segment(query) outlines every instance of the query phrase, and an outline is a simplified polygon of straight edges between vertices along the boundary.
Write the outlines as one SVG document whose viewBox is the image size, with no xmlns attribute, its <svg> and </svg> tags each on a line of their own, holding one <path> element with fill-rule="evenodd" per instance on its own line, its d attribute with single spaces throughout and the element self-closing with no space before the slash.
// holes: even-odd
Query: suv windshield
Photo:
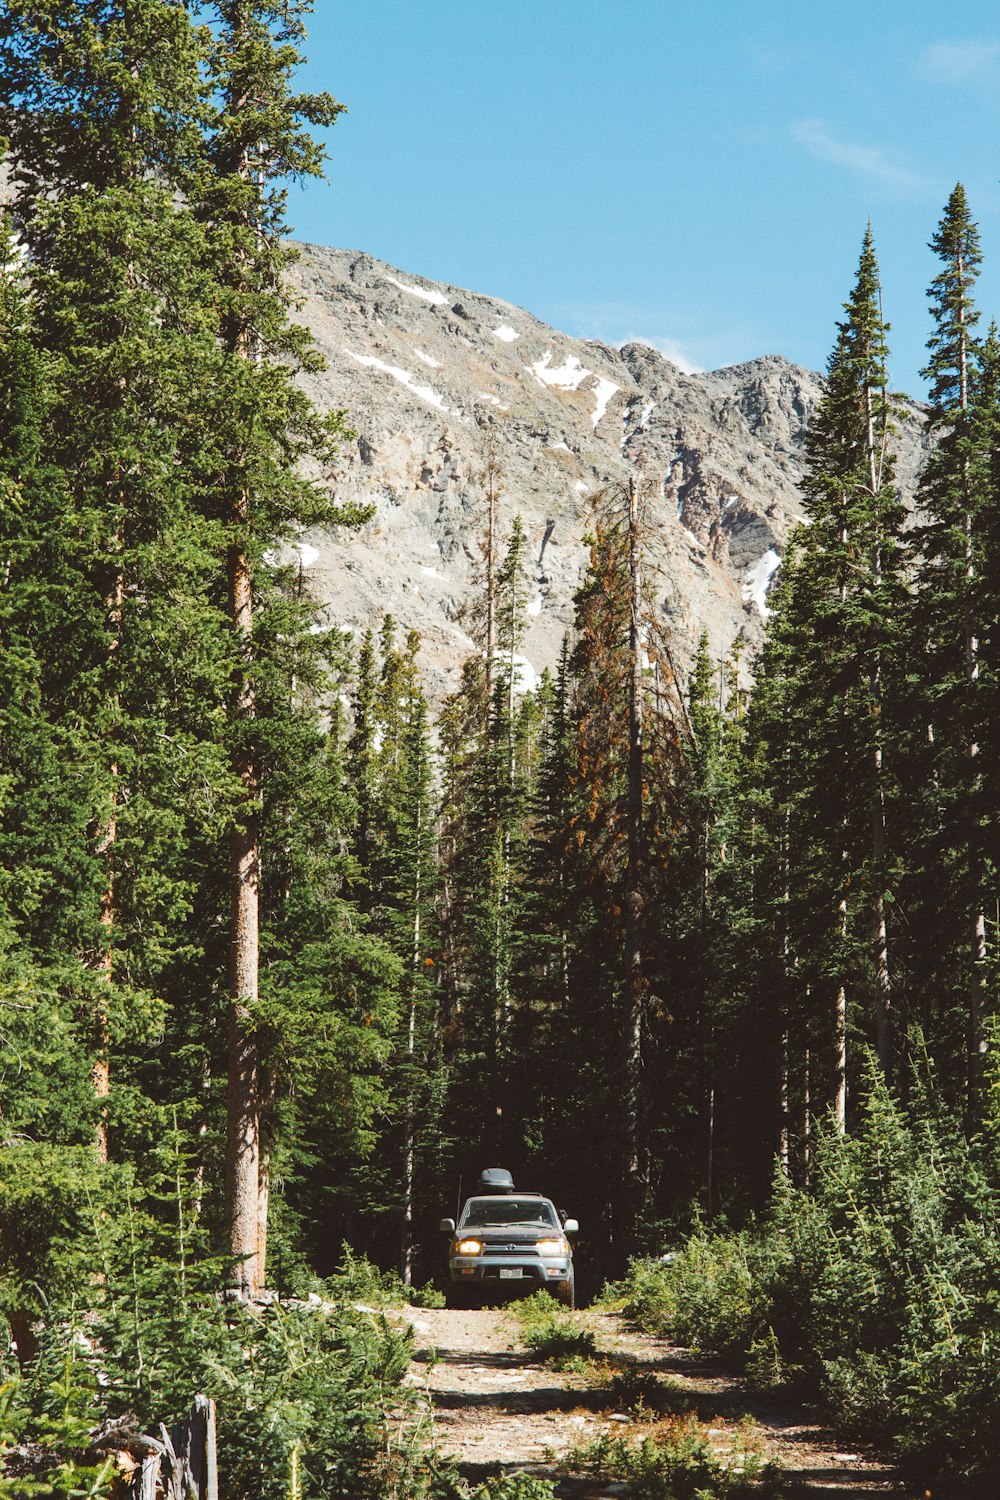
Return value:
<svg viewBox="0 0 1000 1500">
<path fill-rule="evenodd" d="M 551 1203 L 543 1199 L 525 1199 L 514 1197 L 484 1197 L 467 1200 L 460 1222 L 461 1226 L 502 1227 L 515 1224 L 534 1225 L 550 1228 L 558 1228 L 559 1224 Z"/>
</svg>

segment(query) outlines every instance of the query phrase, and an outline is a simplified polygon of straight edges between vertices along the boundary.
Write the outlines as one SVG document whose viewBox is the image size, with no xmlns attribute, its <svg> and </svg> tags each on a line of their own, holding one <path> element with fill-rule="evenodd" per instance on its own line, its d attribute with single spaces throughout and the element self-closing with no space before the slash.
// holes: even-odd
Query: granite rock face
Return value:
<svg viewBox="0 0 1000 1500">
<path fill-rule="evenodd" d="M 481 479 L 487 440 L 492 437 L 502 467 L 501 534 L 517 512 L 524 518 L 533 560 L 529 631 L 523 648 L 525 683 L 556 659 L 584 570 L 591 495 L 634 476 L 642 483 L 652 538 L 649 573 L 657 607 L 672 626 L 678 660 L 688 665 L 702 628 L 720 657 L 741 631 L 753 652 L 762 638 L 767 591 L 800 508 L 804 432 L 821 393 L 821 377 L 773 355 L 710 373 L 686 374 L 651 347 L 635 343 L 619 348 L 571 339 L 506 302 L 414 277 L 357 252 L 305 246 L 292 274 L 303 304 L 298 318 L 309 327 L 328 365 L 306 383 L 322 409 L 345 408 L 356 435 L 342 450 L 333 482 L 338 499 L 373 505 L 374 517 L 361 531 L 304 536 L 300 552 L 327 623 L 362 630 L 390 610 L 402 628 L 420 630 L 428 685 L 435 697 L 451 689 L 471 644 L 463 623 L 485 511 Z M 910 488 L 925 454 L 921 415 L 911 406 L 900 436 L 899 478 Z"/>
</svg>

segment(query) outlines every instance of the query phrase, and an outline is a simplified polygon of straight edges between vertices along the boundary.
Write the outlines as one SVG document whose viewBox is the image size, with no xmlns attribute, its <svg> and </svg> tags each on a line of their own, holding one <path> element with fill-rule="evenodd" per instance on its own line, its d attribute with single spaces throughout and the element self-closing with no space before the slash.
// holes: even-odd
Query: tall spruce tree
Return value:
<svg viewBox="0 0 1000 1500">
<path fill-rule="evenodd" d="M 324 461 L 342 427 L 337 418 L 322 420 L 294 381 L 296 371 L 316 361 L 304 332 L 290 320 L 291 298 L 282 275 L 290 257 L 284 238 L 285 181 L 321 173 L 322 154 L 309 129 L 333 123 L 342 108 L 328 95 L 297 94 L 291 84 L 310 7 L 306 0 L 217 0 L 209 73 L 214 101 L 203 166 L 195 187 L 195 205 L 210 239 L 209 269 L 218 291 L 220 313 L 217 393 L 209 411 L 216 430 L 215 463 L 206 471 L 207 497 L 227 536 L 228 611 L 234 650 L 230 698 L 232 771 L 242 791 L 234 807 L 230 839 L 230 925 L 226 1219 L 241 1292 L 251 1296 L 259 1285 L 258 1256 L 263 1257 L 267 1223 L 259 1204 L 261 1083 L 253 1017 L 259 994 L 262 765 L 254 602 L 264 582 L 263 553 L 273 541 L 301 526 L 334 519 L 337 513 L 322 489 L 303 478 L 300 465 L 306 454 Z"/>
<path fill-rule="evenodd" d="M 925 734 L 915 725 L 914 743 L 922 747 L 919 804 L 924 816 L 917 831 L 923 867 L 949 868 L 948 913 L 934 910 L 941 894 L 940 880 L 927 890 L 928 902 L 921 901 L 923 929 L 936 935 L 938 953 L 920 954 L 935 976 L 938 998 L 932 1014 L 927 1003 L 920 1007 L 930 1035 L 941 1028 L 943 996 L 956 988 L 952 975 L 960 976 L 958 987 L 966 996 L 964 1087 L 971 1119 L 985 1042 L 986 931 L 983 839 L 980 823 L 982 742 L 977 577 L 981 564 L 980 517 L 990 501 L 989 448 L 991 437 L 981 411 L 979 342 L 975 332 L 979 317 L 972 299 L 982 257 L 977 227 L 971 217 L 964 188 L 957 184 L 930 245 L 943 264 L 928 290 L 934 322 L 925 377 L 930 382 L 928 424 L 937 441 L 920 481 L 919 500 L 927 519 L 916 531 L 918 588 L 914 624 L 916 634 L 914 659 L 925 668 L 914 684 L 923 712 Z M 953 904 L 963 913 L 957 926 L 950 910 Z"/>
<path fill-rule="evenodd" d="M 51 402 L 45 435 L 47 461 L 62 475 L 63 517 L 36 530 L 35 565 L 57 567 L 61 584 L 35 626 L 48 636 L 39 653 L 47 663 L 43 711 L 65 742 L 65 768 L 75 767 L 76 823 L 66 831 L 74 866 L 63 865 L 57 907 L 77 925 L 59 944 L 83 957 L 81 981 L 93 1021 L 90 1049 L 98 1098 L 97 1151 L 107 1154 L 110 1053 L 118 1043 L 112 1013 L 131 994 L 133 1035 L 144 1026 L 135 1007 L 143 990 L 157 983 L 164 949 L 177 946 L 177 917 L 186 905 L 178 833 L 192 813 L 170 784 L 194 742 L 212 743 L 205 731 L 218 664 L 217 616 L 205 584 L 212 540 L 194 525 L 188 452 L 211 329 L 203 275 L 204 239 L 180 196 L 199 149 L 202 43 L 184 6 L 143 0 L 81 0 L 60 7 L 9 6 L 0 25 L 0 99 L 11 148 L 15 206 L 30 269 L 36 333 L 50 373 Z M 194 773 L 218 787 L 220 772 L 209 747 Z M 191 685 L 178 702 L 177 677 Z"/>
<path fill-rule="evenodd" d="M 579 985 L 577 1027 L 597 1029 L 612 1039 L 612 1054 L 594 1059 L 602 1075 L 600 1093 L 607 1118 L 614 1121 L 607 1171 L 616 1191 L 600 1211 L 613 1262 L 635 1250 L 649 1198 L 649 1167 L 645 1118 L 645 1036 L 655 995 L 657 1011 L 669 1015 L 669 983 L 651 939 L 657 897 L 671 857 L 678 813 L 678 775 L 684 711 L 677 694 L 668 643 L 641 582 L 642 524 L 637 489 L 633 484 L 600 497 L 596 504 L 589 570 L 576 601 L 577 644 L 573 652 L 575 745 L 569 822 L 575 850 L 573 880 L 581 882 L 586 896 L 578 895 L 573 948 L 574 982 Z"/>
<path fill-rule="evenodd" d="M 435 974 L 437 949 L 435 916 L 437 836 L 429 710 L 419 668 L 420 635 L 410 631 L 402 650 L 397 643 L 395 621 L 387 614 L 382 622 L 377 649 L 372 631 L 366 632 L 359 649 L 352 707 L 354 727 L 349 743 L 349 770 L 357 807 L 354 847 L 357 889 L 369 930 L 392 952 L 398 967 L 397 1019 L 387 1077 L 392 1109 L 365 1195 L 376 1220 L 392 1216 L 401 1276 L 410 1285 L 418 1246 L 416 1229 L 427 1188 L 427 1161 L 438 1132 L 441 1091 L 441 1031 Z"/>
<path fill-rule="evenodd" d="M 901 506 L 893 483 L 893 401 L 888 388 L 886 331 L 871 227 L 864 237 L 858 273 L 828 366 L 826 389 L 809 429 L 805 508 L 809 523 L 796 534 L 774 602 L 775 611 L 757 693 L 755 739 L 765 745 L 773 871 L 770 898 L 788 912 L 776 965 L 787 973 L 796 952 L 807 961 L 796 973 L 796 1010 L 829 1005 L 820 1049 L 831 1061 L 808 1091 L 813 1109 L 828 1104 L 840 1129 L 846 1126 L 851 1031 L 873 1040 L 887 1078 L 894 1075 L 901 1032 L 894 1001 L 890 914 L 898 874 L 888 826 L 897 769 L 887 760 L 898 701 L 898 636 L 903 604 L 900 562 Z"/>
</svg>

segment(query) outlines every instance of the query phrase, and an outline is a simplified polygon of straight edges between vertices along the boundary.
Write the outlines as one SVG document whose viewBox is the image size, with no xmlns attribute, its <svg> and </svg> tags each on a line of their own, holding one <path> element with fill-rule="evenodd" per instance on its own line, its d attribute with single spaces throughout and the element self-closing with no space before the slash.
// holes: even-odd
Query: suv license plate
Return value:
<svg viewBox="0 0 1000 1500">
<path fill-rule="evenodd" d="M 499 1279 L 521 1279 L 523 1275 L 522 1268 L 519 1267 L 515 1268 L 499 1268 Z"/>
</svg>

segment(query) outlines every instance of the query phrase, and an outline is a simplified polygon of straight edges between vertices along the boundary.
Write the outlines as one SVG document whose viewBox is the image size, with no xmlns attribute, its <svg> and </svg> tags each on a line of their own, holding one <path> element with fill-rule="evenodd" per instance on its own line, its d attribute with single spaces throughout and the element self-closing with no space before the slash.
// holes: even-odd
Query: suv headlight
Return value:
<svg viewBox="0 0 1000 1500">
<path fill-rule="evenodd" d="M 536 1244 L 539 1253 L 544 1256 L 559 1256 L 567 1254 L 569 1249 L 568 1242 L 564 1237 L 541 1239 Z"/>
<path fill-rule="evenodd" d="M 469 1238 L 456 1241 L 453 1246 L 453 1254 L 460 1255 L 478 1256 L 482 1251 L 483 1245 L 481 1240 Z"/>
</svg>

